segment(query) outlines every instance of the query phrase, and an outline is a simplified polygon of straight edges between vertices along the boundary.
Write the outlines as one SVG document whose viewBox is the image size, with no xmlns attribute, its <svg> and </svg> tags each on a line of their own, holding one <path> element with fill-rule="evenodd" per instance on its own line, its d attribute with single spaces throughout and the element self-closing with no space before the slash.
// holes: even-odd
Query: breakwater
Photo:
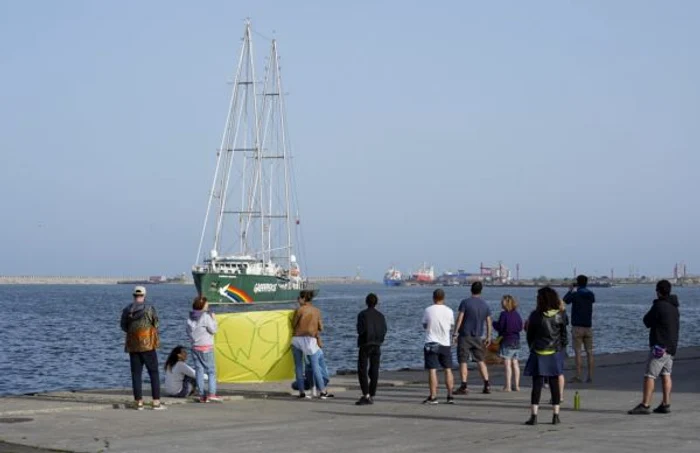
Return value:
<svg viewBox="0 0 700 453">
<path fill-rule="evenodd" d="M 150 277 L 138 276 L 106 277 L 84 276 L 0 276 L 0 285 L 106 285 L 116 284 L 123 281 L 148 281 Z M 364 279 L 358 279 L 354 277 L 311 277 L 308 279 L 311 283 L 322 284 L 343 284 L 366 285 L 378 283 L 373 281 Z M 192 280 L 181 282 L 156 282 L 159 283 L 169 283 L 192 284 Z"/>
<path fill-rule="evenodd" d="M 106 285 L 115 284 L 119 281 L 124 280 L 144 280 L 149 277 L 105 277 L 83 276 L 0 276 L 0 284 L 12 285 L 19 284 L 55 285 L 59 284 L 72 285 L 89 285 L 102 284 Z"/>
</svg>

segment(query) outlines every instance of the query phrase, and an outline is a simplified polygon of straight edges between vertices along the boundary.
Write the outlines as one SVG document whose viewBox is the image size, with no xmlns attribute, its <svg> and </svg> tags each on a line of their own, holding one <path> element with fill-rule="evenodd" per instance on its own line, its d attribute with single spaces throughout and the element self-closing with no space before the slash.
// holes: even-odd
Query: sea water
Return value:
<svg viewBox="0 0 700 453">
<path fill-rule="evenodd" d="M 118 326 L 122 309 L 131 302 L 132 287 L 127 285 L 0 285 L 0 307 L 2 311 L 0 362 L 5 370 L 0 381 L 0 394 L 20 394 L 63 389 L 126 387 L 131 386 L 128 355 L 123 350 L 124 335 Z M 372 291 L 379 296 L 379 308 L 386 316 L 389 331 L 382 351 L 382 369 L 418 368 L 422 366 L 423 331 L 421 321 L 424 308 L 431 304 L 432 287 L 402 287 L 388 288 L 378 285 L 323 285 L 316 304 L 321 309 L 325 328 L 323 333 L 324 351 L 331 373 L 341 369 L 353 369 L 356 365 L 356 316 L 365 306 L 365 296 Z M 646 349 L 648 333 L 641 320 L 650 306 L 655 294 L 653 285 L 593 288 L 597 301 L 594 308 L 595 353 L 611 353 Z M 195 292 L 193 285 L 148 285 L 147 301 L 156 307 L 161 321 L 160 329 L 162 344 L 159 354 L 161 369 L 168 352 L 177 344 L 187 345 L 185 323 Z M 681 303 L 680 346 L 700 345 L 700 287 L 673 288 Z M 534 308 L 536 288 L 495 288 L 485 288 L 483 295 L 497 318 L 500 309 L 500 299 L 505 292 L 517 297 L 523 319 Z M 468 296 L 469 287 L 448 287 L 446 304 L 456 310 L 461 299 Z M 247 307 L 256 311 L 295 307 L 290 305 Z M 563 296 L 565 288 L 557 291 Z M 214 307 L 217 312 L 225 308 Z"/>
</svg>

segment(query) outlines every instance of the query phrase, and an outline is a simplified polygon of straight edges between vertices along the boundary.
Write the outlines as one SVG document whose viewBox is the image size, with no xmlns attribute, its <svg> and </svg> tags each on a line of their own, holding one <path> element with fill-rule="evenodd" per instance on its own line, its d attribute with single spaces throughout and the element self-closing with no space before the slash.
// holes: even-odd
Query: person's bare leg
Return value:
<svg viewBox="0 0 700 453">
<path fill-rule="evenodd" d="M 512 363 L 513 372 L 515 387 L 515 392 L 520 391 L 520 374 L 521 374 L 518 360 L 514 359 L 513 358 Z"/>
<path fill-rule="evenodd" d="M 564 400 L 564 396 L 565 378 L 563 374 L 558 376 L 558 383 L 560 391 L 560 401 L 562 401 Z"/>
<path fill-rule="evenodd" d="M 642 404 L 646 406 L 650 405 L 654 390 L 655 384 L 655 380 L 649 377 L 645 377 L 643 389 L 643 399 Z"/>
<path fill-rule="evenodd" d="M 506 392 L 510 392 L 512 387 L 511 388 L 512 382 L 512 360 L 510 359 L 504 359 L 505 377 L 505 383 L 503 389 Z"/>
<path fill-rule="evenodd" d="M 662 375 L 662 379 L 663 397 L 662 404 L 670 406 L 671 402 L 672 379 L 670 374 Z"/>
<path fill-rule="evenodd" d="M 449 367 L 444 370 L 445 372 L 445 381 L 448 396 L 452 396 L 453 392 L 454 383 L 454 379 L 452 371 Z"/>
<path fill-rule="evenodd" d="M 479 371 L 483 381 L 488 381 L 489 377 L 487 367 L 485 362 L 481 360 L 478 364 Z"/>
<path fill-rule="evenodd" d="M 461 382 L 463 383 L 467 383 L 468 373 L 468 369 L 466 361 L 465 363 L 459 363 Z"/>
<path fill-rule="evenodd" d="M 430 397 L 432 398 L 436 398 L 437 392 L 438 381 L 437 376 L 437 370 L 435 369 L 430 369 L 429 372 L 429 379 Z"/>
</svg>

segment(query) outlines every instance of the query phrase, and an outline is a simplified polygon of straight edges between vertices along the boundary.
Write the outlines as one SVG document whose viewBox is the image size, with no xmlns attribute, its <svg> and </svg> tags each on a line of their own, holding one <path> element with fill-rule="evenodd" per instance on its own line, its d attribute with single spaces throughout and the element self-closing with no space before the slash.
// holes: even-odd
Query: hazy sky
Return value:
<svg viewBox="0 0 700 453">
<path fill-rule="evenodd" d="M 583 273 L 627 275 L 631 264 L 647 275 L 670 274 L 676 261 L 686 261 L 689 272 L 700 273 L 700 216 L 697 197 L 700 192 L 700 2 L 692 1 L 394 1 L 311 2 L 211 1 L 0 1 L 0 183 L 1 195 L 0 274 L 99 275 L 149 275 L 188 272 L 194 260 L 228 102 L 245 17 L 264 37 L 276 32 L 282 57 L 290 134 L 294 152 L 305 244 L 305 263 L 311 275 L 349 275 L 362 265 L 363 275 L 377 280 L 392 262 L 405 271 L 427 261 L 442 270 L 462 268 L 476 271 L 480 262 L 520 264 L 522 275 L 569 275 L 574 265 Z M 269 42 L 256 34 L 257 54 L 266 54 Z"/>
</svg>

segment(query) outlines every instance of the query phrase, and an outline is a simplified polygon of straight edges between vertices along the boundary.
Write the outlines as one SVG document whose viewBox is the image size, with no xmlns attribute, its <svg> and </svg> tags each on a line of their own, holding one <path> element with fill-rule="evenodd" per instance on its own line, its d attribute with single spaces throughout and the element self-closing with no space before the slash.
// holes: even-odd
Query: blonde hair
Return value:
<svg viewBox="0 0 700 453">
<path fill-rule="evenodd" d="M 518 302 L 517 301 L 513 296 L 509 295 L 504 295 L 501 302 L 501 305 L 503 309 L 509 312 L 514 311 L 516 310 L 518 306 Z"/>
</svg>

